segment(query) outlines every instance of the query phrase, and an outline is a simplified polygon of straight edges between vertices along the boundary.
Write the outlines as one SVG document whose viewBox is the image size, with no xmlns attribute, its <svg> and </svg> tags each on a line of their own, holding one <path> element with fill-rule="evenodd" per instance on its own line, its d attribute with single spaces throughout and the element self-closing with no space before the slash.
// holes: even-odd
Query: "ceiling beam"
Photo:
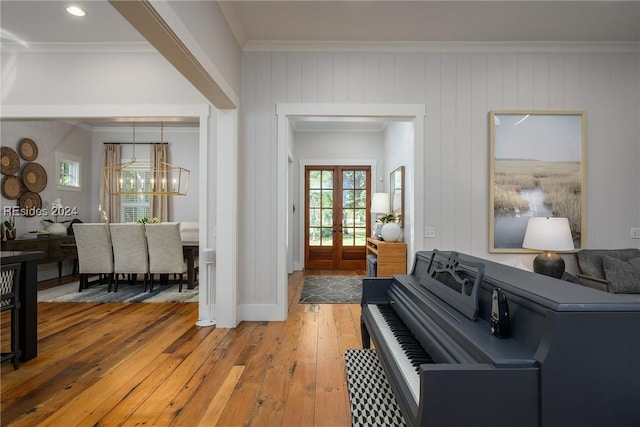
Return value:
<svg viewBox="0 0 640 427">
<path fill-rule="evenodd" d="M 199 91 L 218 109 L 234 109 L 238 106 L 224 91 L 221 87 L 183 43 L 164 20 L 147 0 L 109 0 L 110 4 L 162 55 Z"/>
</svg>

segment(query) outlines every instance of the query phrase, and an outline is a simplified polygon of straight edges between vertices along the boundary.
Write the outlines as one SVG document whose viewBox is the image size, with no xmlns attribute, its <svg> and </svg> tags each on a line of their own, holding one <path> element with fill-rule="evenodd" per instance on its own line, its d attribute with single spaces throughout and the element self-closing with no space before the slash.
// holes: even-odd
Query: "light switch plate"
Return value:
<svg viewBox="0 0 640 427">
<path fill-rule="evenodd" d="M 640 228 L 631 228 L 631 238 L 634 239 L 640 239 Z"/>
<path fill-rule="evenodd" d="M 434 227 L 425 227 L 425 235 L 424 233 L 425 238 L 435 238 L 436 236 L 436 228 Z"/>
</svg>

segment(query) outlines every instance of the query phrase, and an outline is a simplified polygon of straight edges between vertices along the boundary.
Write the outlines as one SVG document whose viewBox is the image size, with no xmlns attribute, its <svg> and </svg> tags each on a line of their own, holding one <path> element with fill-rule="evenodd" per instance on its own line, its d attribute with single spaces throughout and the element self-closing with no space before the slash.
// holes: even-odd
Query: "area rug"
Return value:
<svg viewBox="0 0 640 427">
<path fill-rule="evenodd" d="M 375 426 L 405 426 L 406 424 L 403 418 L 396 400 L 374 349 L 347 349 L 345 354 L 347 383 L 352 417 L 352 426 L 356 427 Z"/>
<path fill-rule="evenodd" d="M 362 291 L 362 276 L 348 276 L 322 275 L 320 276 L 305 276 L 305 278 L 299 302 L 304 303 L 326 304 L 331 303 L 360 303 Z"/>
<path fill-rule="evenodd" d="M 186 285 L 183 285 L 182 292 L 178 292 L 179 284 L 162 286 L 155 284 L 153 292 L 144 291 L 144 284 L 138 284 L 130 285 L 127 283 L 120 283 L 117 292 L 107 292 L 107 284 L 102 285 L 94 284 L 85 289 L 81 292 L 78 292 L 78 281 L 44 290 L 38 292 L 38 302 L 94 302 L 98 303 L 115 302 L 139 302 L 150 303 L 173 302 L 198 302 L 198 287 L 189 290 Z"/>
</svg>

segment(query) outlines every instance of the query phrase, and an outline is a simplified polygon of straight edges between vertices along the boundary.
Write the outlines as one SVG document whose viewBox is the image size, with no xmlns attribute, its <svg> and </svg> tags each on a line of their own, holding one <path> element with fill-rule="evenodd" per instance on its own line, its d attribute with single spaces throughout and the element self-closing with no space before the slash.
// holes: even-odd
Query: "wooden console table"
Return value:
<svg viewBox="0 0 640 427">
<path fill-rule="evenodd" d="M 407 264 L 407 247 L 405 242 L 388 242 L 369 237 L 367 241 L 366 251 L 377 256 L 377 277 L 390 277 L 396 274 L 406 274 Z"/>
<path fill-rule="evenodd" d="M 62 262 L 65 260 L 77 261 L 77 250 L 74 236 L 63 235 L 65 236 L 44 235 L 33 238 L 9 240 L 2 241 L 1 247 L 2 251 L 40 251 L 45 253 L 44 257 L 37 262 L 40 264 L 58 262 L 59 277 L 61 277 L 62 271 Z"/>
</svg>

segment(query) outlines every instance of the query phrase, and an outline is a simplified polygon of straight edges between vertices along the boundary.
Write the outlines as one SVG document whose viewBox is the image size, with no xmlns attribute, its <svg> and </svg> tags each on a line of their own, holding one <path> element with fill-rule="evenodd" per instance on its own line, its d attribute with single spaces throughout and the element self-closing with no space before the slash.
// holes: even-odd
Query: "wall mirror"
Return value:
<svg viewBox="0 0 640 427">
<path fill-rule="evenodd" d="M 401 166 L 390 173 L 390 193 L 391 213 L 395 215 L 398 219 L 397 223 L 402 228 L 404 225 L 404 166 Z"/>
</svg>

